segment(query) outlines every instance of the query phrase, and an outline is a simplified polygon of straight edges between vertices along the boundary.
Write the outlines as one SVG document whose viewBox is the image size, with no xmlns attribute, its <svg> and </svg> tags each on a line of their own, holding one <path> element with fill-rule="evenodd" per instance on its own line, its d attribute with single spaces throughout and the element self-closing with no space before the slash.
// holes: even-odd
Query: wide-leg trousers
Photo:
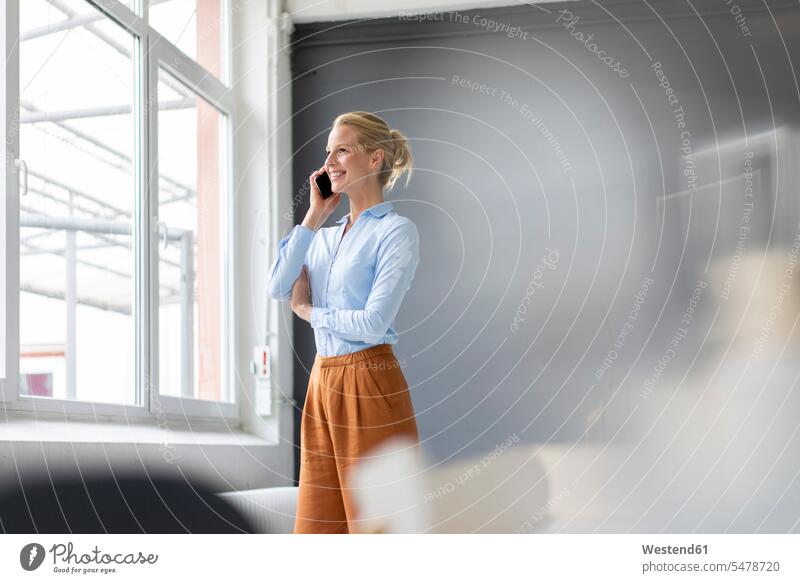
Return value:
<svg viewBox="0 0 800 583">
<path fill-rule="evenodd" d="M 317 355 L 311 371 L 301 422 L 301 458 L 297 509 L 294 533 L 339 533 L 358 532 L 358 511 L 353 489 L 349 487 L 350 470 L 374 447 L 387 438 L 402 435 L 418 443 L 418 431 L 407 383 L 390 344 L 383 344 L 345 355 L 324 357 Z"/>
</svg>

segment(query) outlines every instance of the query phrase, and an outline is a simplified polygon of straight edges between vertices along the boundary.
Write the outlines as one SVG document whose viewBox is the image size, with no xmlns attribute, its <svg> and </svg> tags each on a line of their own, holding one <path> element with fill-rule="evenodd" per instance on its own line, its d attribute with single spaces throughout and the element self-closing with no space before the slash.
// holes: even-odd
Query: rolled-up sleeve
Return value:
<svg viewBox="0 0 800 583">
<path fill-rule="evenodd" d="M 411 284 L 419 261 L 419 239 L 417 230 L 413 222 L 409 220 L 400 223 L 387 233 L 379 247 L 373 284 L 364 309 L 343 309 L 312 307 L 310 326 L 323 330 L 346 340 L 376 343 L 384 337 L 395 318 L 403 299 Z"/>
<path fill-rule="evenodd" d="M 298 223 L 293 228 L 291 232 L 279 242 L 278 253 L 270 269 L 268 292 L 271 298 L 288 301 L 291 297 L 291 291 L 294 283 L 300 274 L 315 233 L 314 231 Z"/>
</svg>

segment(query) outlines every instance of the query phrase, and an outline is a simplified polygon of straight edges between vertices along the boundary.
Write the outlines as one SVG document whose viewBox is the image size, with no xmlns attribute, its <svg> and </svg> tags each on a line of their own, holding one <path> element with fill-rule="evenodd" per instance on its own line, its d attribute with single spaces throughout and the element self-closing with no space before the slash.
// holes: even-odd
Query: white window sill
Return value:
<svg viewBox="0 0 800 583">
<path fill-rule="evenodd" d="M 0 441 L 23 442 L 157 444 L 183 444 L 205 446 L 277 446 L 277 443 L 245 432 L 237 428 L 227 429 L 223 426 L 218 428 L 175 428 L 162 425 L 139 424 L 120 422 L 101 422 L 55 419 L 33 419 L 12 415 L 7 411 L 0 415 Z"/>
</svg>

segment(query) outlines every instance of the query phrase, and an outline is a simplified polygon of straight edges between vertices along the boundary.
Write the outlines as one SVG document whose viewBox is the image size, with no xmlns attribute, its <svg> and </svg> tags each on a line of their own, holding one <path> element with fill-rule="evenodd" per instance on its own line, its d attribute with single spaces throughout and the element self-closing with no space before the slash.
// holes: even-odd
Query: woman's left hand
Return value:
<svg viewBox="0 0 800 583">
<path fill-rule="evenodd" d="M 303 265 L 301 273 L 293 285 L 291 299 L 291 306 L 294 313 L 303 320 L 310 322 L 312 305 L 311 302 L 310 287 L 306 265 Z"/>
</svg>

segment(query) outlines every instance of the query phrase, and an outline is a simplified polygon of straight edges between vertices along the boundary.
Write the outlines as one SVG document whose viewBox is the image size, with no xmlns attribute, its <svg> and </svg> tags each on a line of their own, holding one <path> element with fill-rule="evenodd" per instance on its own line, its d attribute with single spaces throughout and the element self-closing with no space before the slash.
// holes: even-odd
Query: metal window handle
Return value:
<svg viewBox="0 0 800 583">
<path fill-rule="evenodd" d="M 14 163 L 16 167 L 22 169 L 22 181 L 23 187 L 22 191 L 21 196 L 27 195 L 28 191 L 28 170 L 27 165 L 24 160 L 20 159 L 15 159 Z"/>
<path fill-rule="evenodd" d="M 165 251 L 168 247 L 168 236 L 167 227 L 164 222 L 159 222 L 158 225 L 159 239 L 163 238 L 163 248 Z"/>
</svg>

